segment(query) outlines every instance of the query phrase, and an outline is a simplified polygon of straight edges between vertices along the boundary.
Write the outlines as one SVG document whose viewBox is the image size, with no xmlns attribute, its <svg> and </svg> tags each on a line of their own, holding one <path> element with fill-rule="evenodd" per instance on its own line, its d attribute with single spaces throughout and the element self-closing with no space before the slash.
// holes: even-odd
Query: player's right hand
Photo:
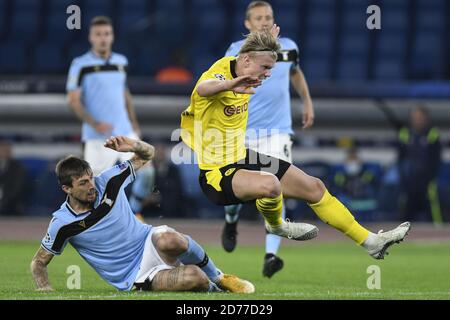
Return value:
<svg viewBox="0 0 450 320">
<path fill-rule="evenodd" d="M 99 133 L 101 134 L 108 135 L 112 132 L 113 128 L 113 126 L 108 123 L 102 122 L 96 122 L 95 126 L 94 124 L 94 129 Z"/>
<path fill-rule="evenodd" d="M 105 140 L 104 146 L 119 152 L 133 152 L 136 144 L 139 141 L 125 136 L 112 136 L 109 138 Z"/>
<path fill-rule="evenodd" d="M 231 79 L 232 83 L 231 90 L 236 93 L 249 94 L 254 94 L 254 90 L 251 88 L 255 88 L 261 85 L 262 81 L 262 80 L 257 77 L 248 75 L 243 75 L 245 76 L 240 76 L 232 80 Z"/>
</svg>

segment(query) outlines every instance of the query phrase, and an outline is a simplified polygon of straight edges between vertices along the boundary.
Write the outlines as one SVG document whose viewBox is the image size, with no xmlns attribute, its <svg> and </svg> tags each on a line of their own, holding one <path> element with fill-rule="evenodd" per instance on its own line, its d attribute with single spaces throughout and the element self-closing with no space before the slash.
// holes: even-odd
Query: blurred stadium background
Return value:
<svg viewBox="0 0 450 320">
<path fill-rule="evenodd" d="M 108 15 L 113 19 L 116 39 L 113 50 L 126 55 L 129 60 L 129 85 L 145 140 L 155 143 L 170 156 L 171 149 L 177 142 L 171 142 L 171 134 L 179 125 L 179 115 L 186 107 L 196 79 L 211 63 L 223 56 L 230 43 L 239 39 L 246 33 L 243 23 L 245 9 L 250 1 L 200 0 L 0 0 L 0 138 L 12 142 L 13 156 L 22 163 L 26 171 L 26 185 L 21 197 L 22 209 L 7 215 L 49 216 L 65 199 L 59 189 L 53 172 L 56 161 L 67 154 L 81 155 L 80 124 L 69 110 L 65 98 L 66 77 L 71 60 L 89 49 L 87 35 L 89 21 L 96 15 Z M 402 197 L 397 165 L 398 132 L 382 110 L 386 110 L 407 124 L 409 110 L 419 102 L 431 111 L 433 123 L 440 130 L 442 146 L 442 163 L 437 183 L 443 221 L 450 221 L 450 59 L 450 2 L 443 0 L 306 0 L 292 1 L 270 0 L 283 35 L 292 38 L 299 44 L 301 65 L 309 84 L 316 112 L 315 127 L 306 131 L 301 131 L 301 103 L 294 94 L 293 120 L 295 131 L 294 160 L 301 168 L 321 178 L 331 187 L 344 167 L 347 147 L 356 147 L 367 169 L 375 178 L 361 200 L 342 193 L 361 221 L 392 221 L 401 219 Z M 143 212 L 145 217 L 219 219 L 223 217 L 223 209 L 209 203 L 202 193 L 197 181 L 198 170 L 195 165 L 183 164 L 174 166 L 172 177 L 157 184 L 158 192 Z M 192 81 L 178 83 L 166 83 L 157 77 L 160 70 L 171 65 L 183 66 L 192 74 Z M 315 216 L 302 202 L 288 201 L 288 215 L 294 219 L 314 220 Z M 82 30 L 69 30 L 65 27 L 68 16 L 66 9 L 71 3 L 81 7 Z M 368 30 L 366 26 L 366 9 L 372 3 L 381 7 L 381 30 Z M 250 206 L 243 214 L 247 219 L 259 219 Z M 430 215 L 422 220 L 432 221 Z"/>
</svg>

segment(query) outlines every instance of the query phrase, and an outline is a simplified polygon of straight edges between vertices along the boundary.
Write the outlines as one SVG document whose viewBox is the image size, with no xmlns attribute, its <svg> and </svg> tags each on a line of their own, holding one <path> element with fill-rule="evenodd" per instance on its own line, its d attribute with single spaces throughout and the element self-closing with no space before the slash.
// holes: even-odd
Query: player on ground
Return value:
<svg viewBox="0 0 450 320">
<path fill-rule="evenodd" d="M 47 266 L 55 255 L 61 254 L 68 242 L 106 282 L 121 290 L 129 290 L 133 288 L 158 291 L 217 291 L 224 290 L 240 293 L 254 293 L 254 286 L 249 282 L 232 275 L 224 275 L 208 257 L 203 249 L 189 236 L 182 234 L 167 226 L 154 227 L 140 222 L 132 213 L 124 191 L 125 187 L 135 179 L 135 173 L 154 157 L 154 147 L 144 142 L 119 135 L 106 140 L 105 147 L 121 152 L 133 152 L 134 156 L 129 160 L 121 163 L 95 177 L 89 164 L 84 160 L 71 156 L 60 161 L 56 167 L 56 173 L 62 189 L 67 195 L 67 199 L 58 210 L 54 212 L 47 233 L 43 239 L 40 247 L 31 262 L 31 270 L 38 289 L 44 291 L 52 290 L 48 279 Z"/>
<path fill-rule="evenodd" d="M 99 16 L 92 19 L 90 26 L 89 39 L 92 48 L 83 55 L 74 59 L 70 67 L 67 85 L 69 107 L 82 122 L 82 141 L 84 145 L 84 159 L 91 164 L 94 175 L 98 175 L 103 171 L 111 167 L 118 161 L 128 160 L 133 154 L 118 154 L 104 147 L 103 142 L 112 135 L 122 135 L 137 139 L 141 135 L 140 128 L 135 113 L 130 92 L 126 84 L 126 71 L 128 63 L 126 56 L 111 51 L 114 38 L 112 22 L 108 17 Z M 154 170 L 150 163 L 141 170 L 132 188 L 132 193 L 130 199 L 130 206 L 141 220 L 142 200 L 153 191 Z"/>
<path fill-rule="evenodd" d="M 257 152 L 275 157 L 283 160 L 292 163 L 292 145 L 291 136 L 293 132 L 292 127 L 291 110 L 290 83 L 303 100 L 303 128 L 305 129 L 313 125 L 314 117 L 314 111 L 307 83 L 298 63 L 298 48 L 295 42 L 289 38 L 281 37 L 279 41 L 281 48 L 276 63 L 271 71 L 271 76 L 265 80 L 250 98 L 248 116 L 246 146 Z M 265 1 L 253 1 L 248 5 L 244 25 L 251 32 L 270 30 L 274 23 L 274 15 L 271 5 Z M 222 234 L 222 245 L 226 251 L 231 252 L 235 249 L 237 241 L 237 226 L 241 205 L 230 205 L 225 208 L 225 224 Z M 276 256 L 282 239 L 274 234 L 267 233 L 263 271 L 263 276 L 270 277 L 284 266 L 282 259 Z M 244 39 L 231 44 L 224 56 L 236 56 L 244 43 Z M 285 208 L 283 204 L 282 218 L 285 219 Z"/>
<path fill-rule="evenodd" d="M 371 256 L 377 259 L 383 259 L 387 248 L 394 243 L 403 240 L 410 228 L 410 222 L 403 223 L 392 231 L 375 234 L 362 227 L 344 205 L 329 193 L 321 180 L 308 175 L 293 165 L 281 159 L 261 154 L 245 148 L 244 141 L 250 95 L 254 93 L 254 88 L 260 86 L 262 81 L 271 75 L 271 70 L 275 64 L 280 48 L 278 41 L 279 28 L 275 24 L 270 31 L 253 32 L 248 35 L 237 57 L 224 57 L 213 64 L 199 79 L 192 93 L 190 106 L 181 114 L 181 138 L 196 154 L 200 170 L 199 182 L 204 193 L 213 202 L 222 206 L 254 201 L 258 210 L 264 217 L 267 230 L 271 233 L 294 240 L 308 240 L 317 236 L 318 228 L 309 224 L 284 221 L 281 216 L 284 197 L 305 200 L 316 214 L 325 222 L 340 231 L 365 248 Z"/>
</svg>

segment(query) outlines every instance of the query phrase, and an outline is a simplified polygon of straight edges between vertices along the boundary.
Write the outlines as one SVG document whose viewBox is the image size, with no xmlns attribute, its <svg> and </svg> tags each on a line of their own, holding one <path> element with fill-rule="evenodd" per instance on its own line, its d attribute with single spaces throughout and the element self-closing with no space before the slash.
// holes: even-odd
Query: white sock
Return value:
<svg viewBox="0 0 450 320">
<path fill-rule="evenodd" d="M 235 223 L 238 221 L 239 217 L 239 213 L 242 207 L 242 204 L 237 204 L 239 205 L 229 205 L 224 207 L 225 211 L 225 218 L 227 223 Z"/>
<path fill-rule="evenodd" d="M 375 245 L 376 243 L 377 238 L 377 234 L 375 234 L 371 232 L 369 232 L 369 234 L 365 241 L 363 242 L 362 246 L 367 249 L 369 249 Z"/>
<path fill-rule="evenodd" d="M 239 218 L 239 214 L 229 215 L 231 214 L 226 214 L 225 217 L 226 222 L 232 224 L 230 223 L 234 223 L 237 222 Z"/>
</svg>

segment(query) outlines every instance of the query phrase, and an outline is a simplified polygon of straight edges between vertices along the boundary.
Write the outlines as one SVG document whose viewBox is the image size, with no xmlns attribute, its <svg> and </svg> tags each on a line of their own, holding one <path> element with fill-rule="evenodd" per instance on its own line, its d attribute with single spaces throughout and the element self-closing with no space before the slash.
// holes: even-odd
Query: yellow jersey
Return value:
<svg viewBox="0 0 450 320">
<path fill-rule="evenodd" d="M 213 170 L 246 158 L 245 137 L 245 133 L 248 116 L 249 94 L 239 94 L 232 91 L 224 91 L 208 97 L 201 97 L 197 92 L 197 87 L 200 82 L 208 79 L 221 80 L 231 80 L 237 77 L 235 71 L 236 57 L 224 57 L 213 64 L 210 69 L 203 73 L 196 85 L 191 95 L 190 106 L 181 114 L 181 138 L 188 146 L 196 152 L 199 166 L 203 170 Z"/>
</svg>

